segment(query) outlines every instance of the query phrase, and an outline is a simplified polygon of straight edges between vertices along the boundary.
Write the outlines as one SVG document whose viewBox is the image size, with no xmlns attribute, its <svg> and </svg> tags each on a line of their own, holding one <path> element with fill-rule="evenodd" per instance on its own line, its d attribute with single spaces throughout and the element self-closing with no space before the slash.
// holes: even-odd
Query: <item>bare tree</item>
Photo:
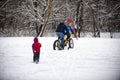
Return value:
<svg viewBox="0 0 120 80">
<path fill-rule="evenodd" d="M 41 32 L 40 31 L 40 36 L 42 36 L 44 32 L 46 26 L 50 17 L 51 13 L 52 4 L 53 0 L 48 0 L 48 4 L 46 8 L 47 12 L 47 15 L 44 21 Z M 39 35 L 38 33 L 37 36 Z"/>
<path fill-rule="evenodd" d="M 120 22 L 119 24 L 120 20 L 120 13 L 119 15 L 120 11 L 120 1 L 118 0 L 107 0 L 106 2 L 108 7 L 107 8 L 107 12 L 106 17 L 108 18 L 107 21 L 108 19 L 107 24 L 108 28 L 107 26 L 108 30 L 109 33 L 110 31 L 110 37 L 113 38 L 113 32 L 120 32 Z"/>
<path fill-rule="evenodd" d="M 80 37 L 80 32 L 82 31 L 83 23 L 83 1 L 82 0 L 78 0 L 78 2 L 76 12 L 76 19 L 75 24 L 76 22 L 77 26 L 78 37 Z"/>
</svg>

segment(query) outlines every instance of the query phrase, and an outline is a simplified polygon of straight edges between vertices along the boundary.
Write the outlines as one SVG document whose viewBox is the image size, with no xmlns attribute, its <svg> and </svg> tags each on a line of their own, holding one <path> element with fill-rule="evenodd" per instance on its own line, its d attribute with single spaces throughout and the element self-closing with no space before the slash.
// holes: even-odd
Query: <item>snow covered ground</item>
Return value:
<svg viewBox="0 0 120 80">
<path fill-rule="evenodd" d="M 56 50 L 55 52 L 53 49 L 53 43 L 56 38 L 57 40 L 57 37 L 45 37 L 39 38 L 39 40 L 42 44 L 41 52 L 40 63 L 38 64 L 33 63 L 32 58 L 33 56 L 31 46 L 33 42 L 33 37 L 0 37 L 0 80 L 119 80 L 120 74 L 120 40 L 119 38 L 115 39 L 105 38 L 83 38 L 77 39 L 79 40 L 74 39 L 75 46 L 74 49 L 67 50 L 67 49 L 60 51 Z"/>
</svg>

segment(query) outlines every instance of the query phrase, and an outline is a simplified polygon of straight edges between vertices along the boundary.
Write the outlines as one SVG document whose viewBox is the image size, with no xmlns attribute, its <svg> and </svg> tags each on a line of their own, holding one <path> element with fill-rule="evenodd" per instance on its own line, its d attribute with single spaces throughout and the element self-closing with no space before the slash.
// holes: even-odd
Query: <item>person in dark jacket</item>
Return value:
<svg viewBox="0 0 120 80">
<path fill-rule="evenodd" d="M 37 60 L 37 64 L 39 62 L 40 50 L 41 46 L 42 46 L 40 42 L 39 42 L 37 37 L 34 38 L 34 43 L 32 44 L 33 56 L 33 61 L 36 62 Z"/>
<path fill-rule="evenodd" d="M 62 22 L 57 26 L 56 33 L 59 38 L 60 36 L 61 42 L 61 49 L 64 49 L 64 38 L 65 32 L 64 31 L 65 29 L 67 33 L 68 31 L 66 25 Z"/>
</svg>

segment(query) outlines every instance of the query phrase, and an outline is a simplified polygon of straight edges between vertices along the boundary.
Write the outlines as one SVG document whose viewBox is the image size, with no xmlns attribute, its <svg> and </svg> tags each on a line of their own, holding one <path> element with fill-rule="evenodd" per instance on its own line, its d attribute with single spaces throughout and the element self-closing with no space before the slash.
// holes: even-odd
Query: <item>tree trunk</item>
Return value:
<svg viewBox="0 0 120 80">
<path fill-rule="evenodd" d="M 50 17 L 51 13 L 52 4 L 53 0 L 48 0 L 48 7 L 47 12 L 47 16 L 41 28 L 42 28 L 40 32 L 39 30 L 39 33 L 36 35 L 39 36 L 39 34 L 41 38 L 42 37 L 45 30 L 45 28 L 47 24 Z"/>
<path fill-rule="evenodd" d="M 82 20 L 83 16 L 83 1 L 81 0 L 78 1 L 76 16 L 76 20 L 77 28 L 78 37 L 80 37 L 80 33 L 82 29 L 83 25 L 83 18 Z"/>
<path fill-rule="evenodd" d="M 81 5 L 80 10 L 79 22 L 79 26 L 78 37 L 80 37 L 80 34 L 83 28 L 83 2 L 84 1 L 80 0 L 80 7 Z"/>
</svg>

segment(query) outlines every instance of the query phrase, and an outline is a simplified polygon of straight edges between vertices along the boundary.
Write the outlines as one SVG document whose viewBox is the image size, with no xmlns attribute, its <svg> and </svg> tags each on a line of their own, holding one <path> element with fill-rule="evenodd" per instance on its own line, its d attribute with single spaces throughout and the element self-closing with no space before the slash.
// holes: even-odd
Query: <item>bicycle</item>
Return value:
<svg viewBox="0 0 120 80">
<path fill-rule="evenodd" d="M 71 37 L 68 39 L 67 40 L 65 35 L 64 40 L 64 47 L 67 47 L 69 51 L 70 48 L 74 48 L 74 42 L 72 38 Z M 59 36 L 58 39 L 54 41 L 53 46 L 53 50 L 57 50 L 55 49 L 60 50 L 61 50 L 61 40 Z"/>
</svg>

